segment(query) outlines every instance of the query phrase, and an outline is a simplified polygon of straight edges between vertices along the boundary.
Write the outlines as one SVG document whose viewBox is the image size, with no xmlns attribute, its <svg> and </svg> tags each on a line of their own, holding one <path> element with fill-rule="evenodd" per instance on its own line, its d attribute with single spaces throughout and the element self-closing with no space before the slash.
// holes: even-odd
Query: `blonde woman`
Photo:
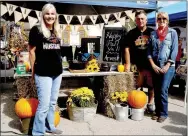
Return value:
<svg viewBox="0 0 188 136">
<path fill-rule="evenodd" d="M 55 108 L 59 92 L 61 82 L 62 78 L 62 69 L 61 52 L 60 37 L 58 19 L 55 6 L 51 4 L 46 4 L 42 9 L 41 20 L 40 25 L 32 27 L 30 31 L 29 38 L 29 44 L 30 60 L 32 68 L 32 77 L 35 81 L 37 89 L 37 93 L 39 102 L 34 121 L 33 126 L 32 135 L 43 135 L 47 132 L 55 134 L 60 134 L 63 132 L 55 128 L 54 123 L 54 116 Z"/>
<path fill-rule="evenodd" d="M 159 12 L 157 16 L 157 20 L 158 28 L 157 30 L 152 32 L 151 35 L 151 46 L 149 46 L 148 51 L 148 58 L 153 69 L 153 77 L 154 93 L 155 107 L 155 111 L 156 115 L 155 115 L 151 118 L 156 121 L 161 123 L 165 121 L 168 116 L 168 92 L 169 86 L 173 77 L 175 73 L 175 63 L 178 50 L 178 39 L 177 32 L 173 29 L 168 27 L 169 19 L 169 15 L 165 12 Z"/>
</svg>

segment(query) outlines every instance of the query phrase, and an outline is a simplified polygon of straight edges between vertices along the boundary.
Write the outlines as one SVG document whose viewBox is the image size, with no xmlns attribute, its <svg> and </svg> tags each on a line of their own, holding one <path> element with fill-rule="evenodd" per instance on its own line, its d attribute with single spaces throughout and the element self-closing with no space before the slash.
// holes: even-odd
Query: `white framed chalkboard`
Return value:
<svg viewBox="0 0 188 136">
<path fill-rule="evenodd" d="M 104 27 L 102 36 L 101 55 L 101 60 L 102 62 L 115 63 L 120 63 L 122 59 L 122 49 L 124 42 L 124 38 L 125 32 L 123 28 L 121 27 Z"/>
</svg>

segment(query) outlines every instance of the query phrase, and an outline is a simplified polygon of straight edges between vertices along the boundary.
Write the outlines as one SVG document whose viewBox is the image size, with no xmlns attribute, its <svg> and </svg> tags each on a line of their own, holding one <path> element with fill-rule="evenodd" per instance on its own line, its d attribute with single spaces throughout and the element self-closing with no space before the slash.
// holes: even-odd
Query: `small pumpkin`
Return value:
<svg viewBox="0 0 188 136">
<path fill-rule="evenodd" d="M 147 98 L 146 94 L 142 91 L 138 90 L 133 90 L 129 92 L 128 97 L 128 103 L 134 108 L 139 108 L 137 109 L 142 108 L 143 108 L 147 102 Z"/>
<path fill-rule="evenodd" d="M 54 124 L 56 128 L 57 126 L 60 122 L 60 113 L 57 111 L 55 111 L 54 115 L 55 113 L 54 118 Z"/>
<path fill-rule="evenodd" d="M 32 113 L 32 109 L 30 104 L 28 100 L 24 98 L 22 98 L 18 100 L 15 105 L 15 111 L 18 117 L 23 118 L 27 118 L 32 116 L 33 114 Z"/>
<path fill-rule="evenodd" d="M 117 66 L 118 72 L 124 72 L 125 70 L 125 69 L 124 65 L 120 64 Z"/>
<path fill-rule="evenodd" d="M 32 111 L 32 116 L 36 116 L 35 115 L 38 105 L 39 102 L 38 99 L 34 98 L 30 98 L 29 100 L 28 98 Z"/>
</svg>

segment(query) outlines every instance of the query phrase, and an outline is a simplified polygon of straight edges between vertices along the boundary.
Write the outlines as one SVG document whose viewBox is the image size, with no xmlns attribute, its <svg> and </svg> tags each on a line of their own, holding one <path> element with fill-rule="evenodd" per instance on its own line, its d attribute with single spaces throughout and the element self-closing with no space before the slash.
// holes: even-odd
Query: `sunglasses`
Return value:
<svg viewBox="0 0 188 136">
<path fill-rule="evenodd" d="M 165 18 L 157 18 L 157 20 L 168 20 Z"/>
</svg>

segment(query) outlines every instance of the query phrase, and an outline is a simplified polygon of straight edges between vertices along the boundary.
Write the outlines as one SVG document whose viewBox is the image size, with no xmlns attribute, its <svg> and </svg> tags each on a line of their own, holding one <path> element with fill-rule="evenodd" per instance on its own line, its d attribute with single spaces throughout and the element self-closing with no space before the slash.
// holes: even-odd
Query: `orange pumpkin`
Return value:
<svg viewBox="0 0 188 136">
<path fill-rule="evenodd" d="M 28 100 L 24 98 L 22 98 L 18 100 L 15 105 L 15 111 L 18 117 L 23 118 L 27 118 L 32 116 L 33 114 L 32 113 L 32 109 L 30 104 Z"/>
<path fill-rule="evenodd" d="M 55 111 L 54 120 L 54 124 L 56 128 L 57 126 L 60 122 L 60 115 L 58 111 Z"/>
<path fill-rule="evenodd" d="M 32 116 L 36 116 L 35 115 L 38 105 L 39 102 L 38 99 L 34 98 L 30 98 L 29 101 L 30 107 L 31 105 L 32 112 Z"/>
<path fill-rule="evenodd" d="M 118 70 L 118 72 L 124 72 L 125 69 L 124 66 L 125 65 L 119 64 L 117 68 Z"/>
<path fill-rule="evenodd" d="M 147 97 L 145 93 L 142 91 L 137 90 L 133 90 L 129 92 L 128 97 L 128 103 L 134 108 L 143 108 L 145 105 L 147 101 Z"/>
</svg>

